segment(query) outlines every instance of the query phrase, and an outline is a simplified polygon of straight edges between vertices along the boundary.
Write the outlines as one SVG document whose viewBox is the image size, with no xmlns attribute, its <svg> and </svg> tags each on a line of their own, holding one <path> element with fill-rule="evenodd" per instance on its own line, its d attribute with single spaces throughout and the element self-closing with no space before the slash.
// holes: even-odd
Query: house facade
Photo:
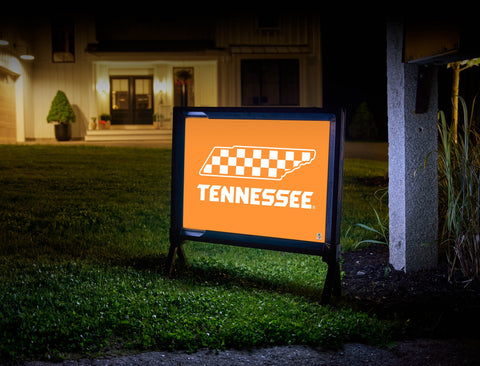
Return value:
<svg viewBox="0 0 480 366">
<path fill-rule="evenodd" d="M 273 106 L 322 107 L 322 93 L 321 23 L 318 15 L 299 13 L 264 15 L 246 12 L 235 14 L 220 14 L 198 17 L 191 15 L 173 16 L 143 15 L 138 17 L 118 15 L 100 19 L 88 14 L 64 14 L 56 16 L 32 17 L 27 21 L 10 18 L 0 20 L 0 66 L 0 142 L 20 142 L 31 140 L 54 139 L 54 128 L 46 120 L 53 98 L 59 89 L 65 92 L 75 112 L 77 122 L 72 125 L 72 139 L 89 140 L 100 127 L 99 122 L 108 115 L 110 119 L 110 130 L 150 131 L 171 129 L 173 106 Z M 28 59 L 27 54 L 35 58 Z"/>
</svg>

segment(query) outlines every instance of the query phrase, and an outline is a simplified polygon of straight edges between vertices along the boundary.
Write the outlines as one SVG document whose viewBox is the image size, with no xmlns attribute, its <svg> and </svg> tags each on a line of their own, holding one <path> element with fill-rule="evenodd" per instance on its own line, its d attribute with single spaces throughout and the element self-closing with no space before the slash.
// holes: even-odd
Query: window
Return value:
<svg viewBox="0 0 480 366">
<path fill-rule="evenodd" d="M 194 67 L 187 67 L 177 68 L 173 67 L 174 87 L 174 106 L 194 106 Z"/>
<path fill-rule="evenodd" d="M 57 19 L 52 22 L 52 58 L 53 62 L 75 62 L 74 25 L 73 18 L 65 18 Z"/>
<path fill-rule="evenodd" d="M 299 63 L 297 59 L 246 59 L 242 61 L 241 68 L 242 106 L 294 106 L 299 105 Z"/>
</svg>

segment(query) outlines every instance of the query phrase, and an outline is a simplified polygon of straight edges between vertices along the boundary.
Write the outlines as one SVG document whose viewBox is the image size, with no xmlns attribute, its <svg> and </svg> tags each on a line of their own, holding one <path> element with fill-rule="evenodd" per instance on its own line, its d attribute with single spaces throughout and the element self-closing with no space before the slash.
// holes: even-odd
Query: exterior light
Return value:
<svg viewBox="0 0 480 366">
<path fill-rule="evenodd" d="M 28 53 L 27 53 L 20 55 L 20 58 L 24 60 L 34 60 L 35 57 L 32 55 Z"/>
<path fill-rule="evenodd" d="M 35 57 L 32 54 L 29 47 L 22 45 L 14 45 L 14 49 L 15 47 L 16 49 L 20 59 L 29 61 L 34 60 Z"/>
<path fill-rule="evenodd" d="M 6 32 L 0 32 L 0 46 L 5 46 L 9 45 L 8 36 L 4 33 Z"/>
<path fill-rule="evenodd" d="M 110 87 L 109 85 L 109 81 L 105 78 L 99 78 L 96 85 L 96 89 L 99 93 L 104 95 L 108 95 Z"/>
</svg>

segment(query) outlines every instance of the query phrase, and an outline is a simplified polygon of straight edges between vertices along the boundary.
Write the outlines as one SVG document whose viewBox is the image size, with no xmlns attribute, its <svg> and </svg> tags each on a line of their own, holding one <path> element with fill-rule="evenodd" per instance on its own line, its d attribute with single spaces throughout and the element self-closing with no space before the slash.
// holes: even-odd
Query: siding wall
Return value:
<svg viewBox="0 0 480 366">
<path fill-rule="evenodd" d="M 5 73 L 4 74 L 0 68 L 0 142 L 16 142 L 16 116 L 15 105 L 16 107 L 15 98 L 15 79 Z"/>
<path fill-rule="evenodd" d="M 279 28 L 275 30 L 258 30 L 256 15 L 242 14 L 233 16 L 219 17 L 215 28 L 216 50 L 207 51 L 170 53 L 124 54 L 119 53 L 91 54 L 84 52 L 88 44 L 96 42 L 94 19 L 87 17 L 75 19 L 75 63 L 52 63 L 51 32 L 49 18 L 32 21 L 31 44 L 35 59 L 20 72 L 21 76 L 16 82 L 17 140 L 28 139 L 54 139 L 54 127 L 45 121 L 52 101 L 58 89 L 65 92 L 76 113 L 77 121 L 72 127 L 73 138 L 83 139 L 92 117 L 97 117 L 102 113 L 109 113 L 109 76 L 120 71 L 131 74 L 146 73 L 154 77 L 154 113 L 171 114 L 173 103 L 173 66 L 194 67 L 194 82 L 195 106 L 241 106 L 241 60 L 247 58 L 298 58 L 300 67 L 300 107 L 322 107 L 322 80 L 320 32 L 320 23 L 317 17 L 291 14 L 279 17 Z M 189 32 L 194 38 L 195 33 Z M 2 61 L 0 52 L 0 67 Z"/>
<path fill-rule="evenodd" d="M 29 40 L 26 36 L 28 32 L 19 28 L 18 22 L 0 22 L 0 28 L 3 33 L 3 37 L 10 42 L 9 45 L 0 47 L 0 63 L 1 73 L 9 79 L 9 86 L 1 93 L 5 93 L 1 98 L 7 98 L 9 103 L 14 103 L 8 111 L 9 116 L 1 116 L 0 118 L 7 120 L 14 121 L 15 126 L 9 126 L 8 141 L 12 140 L 12 131 L 14 128 L 14 140 L 20 142 L 25 141 L 26 132 L 32 125 L 33 111 L 31 107 L 32 99 L 31 89 L 32 61 L 24 61 L 19 58 L 20 46 L 24 46 L 29 45 Z M 0 140 L 3 136 L 6 141 L 6 135 L 0 134 Z"/>
<path fill-rule="evenodd" d="M 50 23 L 37 23 L 37 31 L 33 40 L 35 56 L 33 75 L 33 108 L 35 112 L 34 119 L 34 129 L 32 138 L 54 138 L 54 127 L 46 121 L 52 100 L 58 90 L 64 91 L 76 113 L 77 121 L 72 126 L 72 138 L 80 138 L 84 136 L 91 116 L 95 115 L 93 99 L 92 56 L 84 52 L 88 43 L 96 41 L 90 31 L 92 23 L 84 19 L 77 19 L 75 26 L 75 63 L 52 63 L 52 57 Z"/>
<path fill-rule="evenodd" d="M 217 25 L 216 38 L 216 43 L 218 47 L 228 47 L 234 45 L 248 45 L 255 46 L 276 45 L 280 46 L 291 45 L 308 45 L 314 19 L 304 14 L 278 15 L 279 29 L 258 29 L 258 17 L 255 15 L 238 14 L 240 15 L 230 15 L 219 18 Z"/>
<path fill-rule="evenodd" d="M 220 18 L 217 24 L 216 41 L 217 47 L 226 49 L 227 53 L 219 59 L 219 105 L 226 106 L 241 106 L 241 60 L 256 58 L 295 58 L 299 60 L 300 70 L 300 107 L 322 107 L 323 103 L 322 86 L 321 39 L 321 25 L 318 15 L 294 14 L 280 14 L 278 18 L 279 24 L 278 29 L 258 29 L 258 16 L 246 14 L 231 15 Z"/>
</svg>

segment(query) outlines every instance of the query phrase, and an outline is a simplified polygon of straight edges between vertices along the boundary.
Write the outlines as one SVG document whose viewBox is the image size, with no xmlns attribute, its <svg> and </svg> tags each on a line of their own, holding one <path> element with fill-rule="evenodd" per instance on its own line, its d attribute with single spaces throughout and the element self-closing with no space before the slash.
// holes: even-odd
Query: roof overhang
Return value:
<svg viewBox="0 0 480 366">
<path fill-rule="evenodd" d="M 218 50 L 213 41 L 203 40 L 175 40 L 171 41 L 167 40 L 114 40 L 110 41 L 103 41 L 96 43 L 88 44 L 85 52 L 94 53 L 120 53 L 132 52 L 134 53 L 141 52 L 197 52 L 213 50 Z"/>
<path fill-rule="evenodd" d="M 454 21 L 449 22 L 444 19 L 436 22 L 407 22 L 405 28 L 404 53 L 404 62 L 425 65 L 445 65 L 452 62 L 460 61 L 480 57 L 480 33 L 479 28 L 475 24 L 465 23 L 461 23 Z"/>
</svg>

